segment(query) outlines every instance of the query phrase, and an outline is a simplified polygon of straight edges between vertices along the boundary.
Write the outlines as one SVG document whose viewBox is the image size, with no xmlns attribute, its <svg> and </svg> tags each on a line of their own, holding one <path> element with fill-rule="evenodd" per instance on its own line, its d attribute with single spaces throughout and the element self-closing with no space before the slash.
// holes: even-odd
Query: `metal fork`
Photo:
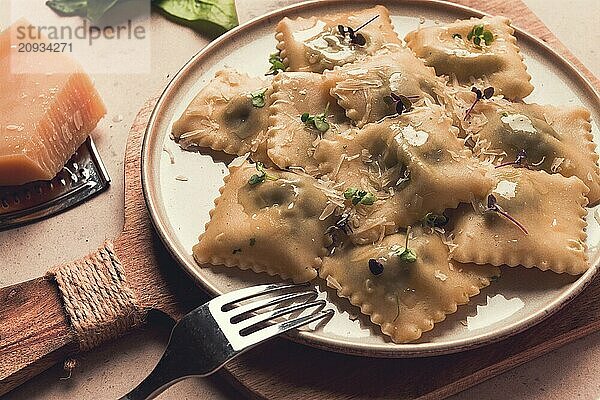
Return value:
<svg viewBox="0 0 600 400">
<path fill-rule="evenodd" d="M 306 285 L 282 284 L 267 284 L 234 291 L 215 298 L 189 313 L 178 322 L 173 329 L 166 351 L 152 372 L 134 389 L 119 400 L 141 400 L 152 399 L 174 384 L 188 377 L 197 376 L 203 377 L 212 374 L 233 358 L 266 340 L 285 332 L 331 316 L 335 312 L 331 309 L 323 310 L 326 302 L 322 300 L 315 300 L 318 292 Z M 304 300 L 298 304 L 284 305 L 299 300 Z M 276 322 L 272 320 L 285 317 L 284 321 Z M 236 306 L 235 303 L 253 300 Z M 289 314 L 301 313 L 293 318 Z M 269 310 L 257 314 L 265 308 Z M 284 306 L 279 308 L 269 309 L 276 306 Z M 304 311 L 311 310 L 310 314 Z"/>
</svg>

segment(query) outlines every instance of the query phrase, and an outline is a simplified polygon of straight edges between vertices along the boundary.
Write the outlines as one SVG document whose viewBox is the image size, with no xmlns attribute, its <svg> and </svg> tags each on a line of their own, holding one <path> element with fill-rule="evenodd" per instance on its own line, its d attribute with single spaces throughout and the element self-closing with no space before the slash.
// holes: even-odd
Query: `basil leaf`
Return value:
<svg viewBox="0 0 600 400">
<path fill-rule="evenodd" d="M 108 10 L 112 8 L 119 0 L 87 0 L 87 16 L 92 22 L 96 22 L 100 20 Z"/>
<path fill-rule="evenodd" d="M 62 15 L 67 16 L 72 16 L 77 15 L 82 16 L 86 16 L 87 12 L 87 0 L 50 0 L 46 2 L 46 5 L 56 12 Z"/>
<path fill-rule="evenodd" d="M 168 14 L 195 29 L 206 32 L 215 36 L 233 28 L 238 25 L 238 19 L 234 0 L 153 0 L 153 4 L 161 9 Z"/>
</svg>

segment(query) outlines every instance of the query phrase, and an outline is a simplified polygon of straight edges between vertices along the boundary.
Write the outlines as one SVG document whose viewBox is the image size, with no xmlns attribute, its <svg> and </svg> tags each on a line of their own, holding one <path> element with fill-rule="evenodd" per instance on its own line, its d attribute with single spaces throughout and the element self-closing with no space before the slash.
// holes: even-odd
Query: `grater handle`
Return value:
<svg viewBox="0 0 600 400">
<path fill-rule="evenodd" d="M 75 335 L 69 324 L 56 283 L 49 278 L 43 277 L 0 289 L 0 396 L 73 354 L 79 351 L 79 347 Z"/>
</svg>

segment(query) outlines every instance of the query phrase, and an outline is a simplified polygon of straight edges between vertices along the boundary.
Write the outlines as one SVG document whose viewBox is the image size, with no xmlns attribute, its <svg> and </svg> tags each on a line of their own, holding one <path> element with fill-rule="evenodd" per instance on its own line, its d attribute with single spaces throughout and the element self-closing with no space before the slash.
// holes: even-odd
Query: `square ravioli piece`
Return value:
<svg viewBox="0 0 600 400">
<path fill-rule="evenodd" d="M 550 175 L 543 171 L 532 171 L 525 168 L 502 167 L 494 171 L 497 182 L 486 203 L 479 206 L 462 206 L 451 219 L 455 221 L 453 233 L 455 247 L 450 256 L 460 262 L 471 262 L 482 264 L 534 267 L 544 270 L 551 270 L 558 273 L 581 274 L 589 268 L 586 255 L 585 208 L 587 202 L 586 195 L 588 188 L 576 177 L 566 178 L 557 174 Z"/>
<path fill-rule="evenodd" d="M 270 108 L 271 113 L 267 144 L 269 157 L 279 168 L 298 167 L 303 168 L 308 174 L 315 175 L 318 170 L 313 155 L 315 146 L 320 139 L 336 135 L 340 132 L 350 128 L 343 109 L 338 106 L 334 98 L 330 95 L 331 83 L 319 74 L 307 72 L 285 72 L 277 75 L 273 82 L 274 93 L 272 95 L 273 102 Z M 305 113 L 308 118 L 320 118 L 321 123 L 313 122 L 309 119 L 303 121 Z"/>
<path fill-rule="evenodd" d="M 172 133 L 178 143 L 185 149 L 196 147 L 205 147 L 235 155 L 243 155 L 249 152 L 252 153 L 252 159 L 271 164 L 266 154 L 266 138 L 269 121 L 269 108 L 272 90 L 269 83 L 263 79 L 251 77 L 244 73 L 240 73 L 232 69 L 224 69 L 216 73 L 214 79 L 200 91 L 177 121 L 173 125 Z"/>
<path fill-rule="evenodd" d="M 340 135 L 332 139 L 325 139 L 320 142 L 315 154 L 321 172 L 329 179 L 339 183 L 343 190 L 358 189 L 373 193 L 378 200 L 373 205 L 352 208 L 350 213 L 355 215 L 351 236 L 356 243 L 372 242 L 381 236 L 381 227 L 384 226 L 387 234 L 421 220 L 428 212 L 441 213 L 446 209 L 457 207 L 460 202 L 468 202 L 474 198 L 483 198 L 492 187 L 494 179 L 486 175 L 488 170 L 479 163 L 456 135 L 456 128 L 452 127 L 452 121 L 439 106 L 432 105 L 428 107 L 420 107 L 396 117 L 389 117 L 376 124 L 368 124 L 354 135 Z"/>
<path fill-rule="evenodd" d="M 251 164 L 246 162 L 242 166 L 230 168 L 230 175 L 225 178 L 225 184 L 221 191 L 221 195 L 215 202 L 215 207 L 211 212 L 211 219 L 193 250 L 194 259 L 200 264 L 224 265 L 230 267 L 236 267 L 280 276 L 298 283 L 313 280 L 332 240 L 324 233 L 332 223 L 332 217 L 320 219 L 321 214 L 327 202 L 327 198 L 318 185 L 317 181 L 309 176 L 262 168 L 260 164 Z"/>
<path fill-rule="evenodd" d="M 286 17 L 277 25 L 276 34 L 280 55 L 288 71 L 310 71 L 320 73 L 327 69 L 353 62 L 365 56 L 370 55 L 383 48 L 390 45 L 401 46 L 402 43 L 395 32 L 387 9 L 382 6 L 376 6 L 372 8 L 360 11 L 328 15 L 318 17 L 290 19 Z M 339 25 L 353 29 L 365 39 L 365 44 L 353 43 L 349 35 L 344 35 L 340 32 Z"/>
<path fill-rule="evenodd" d="M 477 104 L 471 117 L 473 120 L 481 119 L 470 133 L 478 147 L 485 150 L 479 155 L 492 154 L 505 154 L 503 158 L 494 157 L 497 164 L 515 161 L 519 152 L 526 157 L 523 161 L 527 163 L 529 168 L 543 170 L 549 173 L 559 173 L 565 177 L 576 176 L 590 188 L 588 195 L 589 202 L 594 204 L 600 201 L 600 169 L 598 165 L 598 156 L 591 132 L 590 115 L 589 111 L 580 107 L 558 107 L 546 105 L 484 101 Z"/>
<path fill-rule="evenodd" d="M 389 101 L 391 94 L 402 95 L 410 99 L 413 104 L 422 106 L 424 97 L 435 103 L 445 103 L 444 98 L 445 81 L 436 76 L 433 69 L 424 65 L 409 49 L 399 48 L 392 51 L 384 50 L 363 60 L 337 68 L 332 71 L 326 71 L 325 76 L 336 83 L 330 93 L 337 98 L 338 104 L 346 110 L 346 114 L 359 128 L 370 122 L 375 122 L 386 116 L 396 113 L 396 105 Z"/>
<path fill-rule="evenodd" d="M 455 76 L 461 84 L 470 84 L 472 78 L 484 78 L 488 84 L 494 87 L 497 94 L 501 94 L 510 99 L 521 99 L 527 96 L 534 90 L 530 82 L 531 78 L 527 71 L 514 36 L 514 30 L 506 17 L 494 17 L 472 18 L 468 20 L 458 20 L 454 23 L 420 28 L 408 34 L 405 39 L 409 47 L 430 66 L 434 67 L 438 75 Z"/>
<path fill-rule="evenodd" d="M 354 305 L 360 307 L 362 313 L 369 316 L 372 322 L 380 326 L 383 333 L 397 343 L 409 342 L 420 338 L 423 332 L 433 329 L 435 323 L 443 321 L 447 315 L 456 312 L 458 305 L 465 304 L 483 288 L 489 285 L 491 279 L 499 276 L 500 272 L 497 267 L 448 262 L 448 248 L 438 234 L 430 234 L 418 233 L 409 240 L 408 248 L 413 250 L 417 260 L 412 261 L 403 259 L 402 254 L 405 250 L 406 235 L 399 233 L 385 237 L 381 243 L 376 245 L 350 246 L 341 249 L 331 257 L 326 257 L 319 273 L 320 277 L 326 280 L 328 285 L 336 290 L 339 296 L 348 299 Z"/>
</svg>

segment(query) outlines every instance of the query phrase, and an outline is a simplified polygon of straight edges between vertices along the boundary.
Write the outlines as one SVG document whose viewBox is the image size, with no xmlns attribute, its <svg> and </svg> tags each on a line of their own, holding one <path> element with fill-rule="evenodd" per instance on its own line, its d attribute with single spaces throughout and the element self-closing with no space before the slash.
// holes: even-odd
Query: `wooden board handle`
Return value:
<svg viewBox="0 0 600 400">
<path fill-rule="evenodd" d="M 145 322 L 146 309 L 140 306 L 137 293 L 129 285 L 124 269 L 112 243 L 108 240 L 95 252 L 79 260 L 53 268 L 46 277 L 0 289 L 0 395 L 8 391 L 74 353 L 88 350 L 123 334 Z"/>
<path fill-rule="evenodd" d="M 62 301 L 56 283 L 48 278 L 40 278 L 0 289 L 0 396 L 79 350 L 74 333 L 70 327 L 68 319 L 63 309 Z"/>
</svg>

